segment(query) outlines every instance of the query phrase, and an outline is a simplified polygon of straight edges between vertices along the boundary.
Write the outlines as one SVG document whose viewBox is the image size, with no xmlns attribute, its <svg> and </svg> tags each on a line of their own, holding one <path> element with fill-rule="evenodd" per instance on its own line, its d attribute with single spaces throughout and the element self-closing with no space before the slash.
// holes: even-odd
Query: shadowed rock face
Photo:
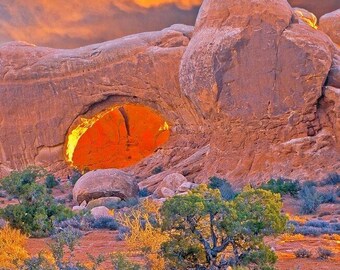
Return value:
<svg viewBox="0 0 340 270">
<path fill-rule="evenodd" d="M 159 32 L 145 33 L 73 50 L 59 50 L 35 47 L 25 43 L 9 43 L 0 47 L 0 161 L 2 172 L 32 164 L 42 165 L 57 170 L 65 168 L 65 144 L 67 136 L 80 122 L 80 118 L 90 118 L 112 106 L 128 104 L 139 104 L 150 108 L 164 117 L 171 127 L 169 142 L 155 150 L 153 155 L 124 170 L 136 176 L 142 186 L 154 190 L 165 177 L 172 173 L 180 173 L 193 182 L 203 182 L 213 175 L 223 176 L 240 185 L 250 181 L 255 182 L 267 181 L 270 176 L 280 176 L 305 179 L 319 179 L 328 173 L 340 170 L 340 123 L 338 63 L 339 51 L 327 35 L 300 22 L 285 0 L 208 0 L 203 3 L 193 33 L 191 27 L 177 25 Z M 163 172 L 150 177 L 150 173 L 156 166 L 162 166 Z"/>
</svg>

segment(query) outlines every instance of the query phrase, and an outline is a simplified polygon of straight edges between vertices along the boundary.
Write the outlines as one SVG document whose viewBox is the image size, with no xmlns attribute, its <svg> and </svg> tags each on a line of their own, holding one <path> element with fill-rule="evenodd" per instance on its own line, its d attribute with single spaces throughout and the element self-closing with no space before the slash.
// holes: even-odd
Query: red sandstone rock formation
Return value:
<svg viewBox="0 0 340 270">
<path fill-rule="evenodd" d="M 340 7 L 336 10 L 330 13 L 326 14 L 321 17 L 319 21 L 320 29 L 328 35 L 330 36 L 334 43 L 338 44 L 340 47 Z"/>
<path fill-rule="evenodd" d="M 123 170 L 138 177 L 141 186 L 148 186 L 153 191 L 165 177 L 172 173 L 180 173 L 193 182 L 203 182 L 213 175 L 224 176 L 239 185 L 248 182 L 261 182 L 277 176 L 305 179 L 319 179 L 330 172 L 340 171 L 339 51 L 335 44 L 322 32 L 301 23 L 285 0 L 208 0 L 203 3 L 193 34 L 192 28 L 177 25 L 159 32 L 139 34 L 108 42 L 71 50 L 59 50 L 35 47 L 24 43 L 8 43 L 0 47 L 0 167 L 3 172 L 33 164 L 41 165 L 57 170 L 65 167 L 65 146 L 68 134 L 79 125 L 81 118 L 90 118 L 102 111 L 117 105 L 136 104 L 149 107 L 160 114 L 171 127 L 169 141 L 155 150 L 154 154 Z M 151 176 L 152 169 L 162 165 L 163 172 Z"/>
</svg>

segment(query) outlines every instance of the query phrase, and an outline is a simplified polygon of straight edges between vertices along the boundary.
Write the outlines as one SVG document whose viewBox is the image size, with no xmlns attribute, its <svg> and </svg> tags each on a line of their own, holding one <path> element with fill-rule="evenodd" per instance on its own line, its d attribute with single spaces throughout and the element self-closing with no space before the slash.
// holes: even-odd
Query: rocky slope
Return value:
<svg viewBox="0 0 340 270">
<path fill-rule="evenodd" d="M 146 33 L 72 50 L 61 50 L 37 47 L 29 44 L 14 42 L 0 46 L 0 168 L 2 173 L 31 164 L 41 165 L 57 171 L 65 167 L 65 146 L 67 135 L 84 118 L 89 118 L 114 105 L 132 103 L 149 107 L 161 114 L 171 127 L 170 140 L 152 155 L 133 166 L 123 169 L 129 173 L 134 174 L 142 186 L 155 190 L 160 182 L 170 173 L 181 173 L 191 182 L 202 182 L 212 175 L 223 176 L 239 185 L 249 182 L 267 181 L 270 176 L 281 176 L 304 179 L 320 179 L 330 172 L 340 171 L 340 98 L 339 49 L 326 34 L 312 28 L 299 19 L 285 0 L 205 0 L 202 6 L 195 27 L 177 25 L 159 32 Z M 161 165 L 163 172 L 150 177 L 151 169 Z"/>
</svg>

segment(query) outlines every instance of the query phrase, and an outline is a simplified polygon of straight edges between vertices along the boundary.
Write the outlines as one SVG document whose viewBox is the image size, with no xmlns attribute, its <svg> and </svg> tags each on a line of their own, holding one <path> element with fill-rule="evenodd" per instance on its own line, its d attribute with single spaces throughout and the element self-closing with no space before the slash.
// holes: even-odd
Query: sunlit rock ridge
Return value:
<svg viewBox="0 0 340 270">
<path fill-rule="evenodd" d="M 143 33 L 115 40 L 71 50 L 63 50 L 39 47 L 23 42 L 12 42 L 0 46 L 0 169 L 2 174 L 33 164 L 46 167 L 55 171 L 62 170 L 71 165 L 68 154 L 68 137 L 87 119 L 92 119 L 109 109 L 133 106 L 145 108 L 156 115 L 141 125 L 131 119 L 131 125 L 137 126 L 138 134 L 143 134 L 143 126 L 148 129 L 148 123 L 155 123 L 153 130 L 147 138 L 156 138 L 158 133 L 168 134 L 161 142 L 145 148 L 142 135 L 128 138 L 129 114 L 119 114 L 119 121 L 111 124 L 127 134 L 122 135 L 127 149 L 133 144 L 138 146 L 138 153 L 145 149 L 153 149 L 122 169 L 133 174 L 140 180 L 140 186 L 155 190 L 158 184 L 165 176 L 175 172 L 185 175 L 190 182 L 205 182 L 211 175 L 224 176 L 237 185 L 267 181 L 269 177 L 280 176 L 303 179 L 320 179 L 329 173 L 340 170 L 340 108 L 339 47 L 323 32 L 312 27 L 302 20 L 285 0 L 205 0 L 201 8 L 195 27 L 176 25 L 158 32 Z M 150 177 L 152 169 L 162 166 L 162 172 Z M 108 151 L 102 154 L 111 158 L 115 154 Z M 140 118 L 144 120 L 145 114 L 140 112 Z M 92 151 L 90 142 L 87 151 Z"/>
</svg>

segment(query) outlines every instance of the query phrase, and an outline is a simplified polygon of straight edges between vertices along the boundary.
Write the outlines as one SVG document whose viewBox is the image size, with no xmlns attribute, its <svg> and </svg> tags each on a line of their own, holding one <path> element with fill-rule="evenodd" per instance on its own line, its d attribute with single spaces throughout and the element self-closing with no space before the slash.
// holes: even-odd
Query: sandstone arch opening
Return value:
<svg viewBox="0 0 340 270">
<path fill-rule="evenodd" d="M 82 170 L 89 169 L 89 170 L 111 168 L 120 168 L 127 167 L 136 163 L 154 152 L 160 146 L 168 140 L 170 135 L 169 126 L 163 117 L 149 107 L 133 104 L 124 104 L 126 105 L 116 106 L 102 112 L 89 119 L 82 118 L 79 125 L 77 126 L 69 133 L 66 144 L 66 158 L 68 163 L 75 168 Z"/>
</svg>

